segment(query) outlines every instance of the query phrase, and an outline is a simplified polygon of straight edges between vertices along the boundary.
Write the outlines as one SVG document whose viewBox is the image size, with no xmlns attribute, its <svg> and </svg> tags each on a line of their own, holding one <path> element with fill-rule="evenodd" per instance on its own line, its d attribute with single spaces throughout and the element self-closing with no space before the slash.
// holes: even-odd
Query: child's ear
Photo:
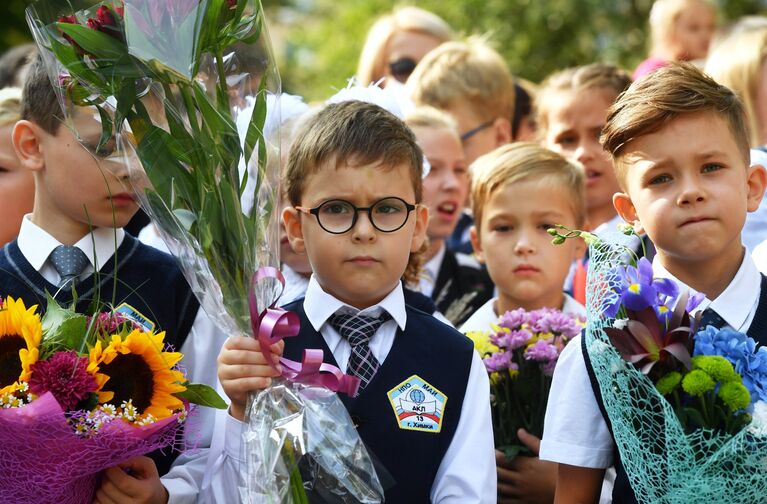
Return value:
<svg viewBox="0 0 767 504">
<path fill-rule="evenodd" d="M 636 210 L 628 194 L 623 192 L 614 193 L 613 200 L 613 204 L 616 210 L 622 219 L 633 226 L 634 232 L 638 235 L 644 233 L 644 230 L 641 222 L 636 212 Z"/>
<path fill-rule="evenodd" d="M 15 125 L 12 132 L 12 142 L 18 158 L 24 168 L 34 171 L 40 171 L 45 167 L 42 145 L 42 136 L 43 132 L 39 126 L 27 120 L 20 120 Z"/>
<path fill-rule="evenodd" d="M 420 250 L 425 240 L 426 240 L 429 217 L 429 208 L 422 204 L 417 204 L 415 210 L 416 224 L 411 242 L 411 247 L 410 252 L 415 253 Z"/>
<path fill-rule="evenodd" d="M 472 246 L 474 250 L 474 254 L 477 259 L 481 264 L 485 263 L 484 255 L 482 249 L 480 238 L 475 224 L 470 229 L 470 239 Z"/>
<path fill-rule="evenodd" d="M 747 172 L 747 208 L 748 212 L 753 212 L 757 210 L 761 202 L 767 187 L 767 170 L 761 165 L 752 165 Z"/>
<path fill-rule="evenodd" d="M 499 117 L 494 120 L 493 125 L 493 129 L 495 133 L 496 146 L 499 147 L 507 144 L 512 141 L 511 126 L 510 119 Z"/>
<path fill-rule="evenodd" d="M 286 207 L 282 213 L 282 217 L 287 236 L 293 251 L 299 254 L 306 252 L 301 221 L 301 217 L 296 209 L 292 207 Z"/>
</svg>

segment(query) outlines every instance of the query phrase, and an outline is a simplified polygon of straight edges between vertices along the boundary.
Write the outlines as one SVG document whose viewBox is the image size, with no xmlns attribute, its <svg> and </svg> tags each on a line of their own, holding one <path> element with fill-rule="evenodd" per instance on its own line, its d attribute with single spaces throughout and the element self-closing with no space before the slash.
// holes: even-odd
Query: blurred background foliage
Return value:
<svg viewBox="0 0 767 504">
<path fill-rule="evenodd" d="M 267 11 L 272 39 L 285 91 L 302 95 L 308 100 L 323 99 L 346 85 L 347 79 L 355 73 L 358 57 L 368 30 L 377 17 L 388 12 L 396 5 L 416 5 L 439 14 L 462 36 L 477 34 L 488 36 L 492 44 L 506 59 L 514 75 L 538 82 L 554 70 L 595 61 L 616 63 L 631 71 L 647 54 L 647 18 L 653 0 L 413 0 L 406 2 L 394 2 L 390 0 L 261 0 Z M 30 39 L 24 18 L 27 0 L 0 0 L 0 51 Z M 767 0 L 718 0 L 720 24 L 724 25 L 744 15 L 763 14 L 767 9 Z"/>
</svg>

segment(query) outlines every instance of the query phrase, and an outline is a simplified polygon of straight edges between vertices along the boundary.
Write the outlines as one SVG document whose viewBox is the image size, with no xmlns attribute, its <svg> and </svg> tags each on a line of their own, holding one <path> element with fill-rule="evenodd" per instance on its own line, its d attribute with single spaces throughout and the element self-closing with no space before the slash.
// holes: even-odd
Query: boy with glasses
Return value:
<svg viewBox="0 0 767 504">
<path fill-rule="evenodd" d="M 429 315 L 405 305 L 401 280 L 411 253 L 418 251 L 425 240 L 428 212 L 421 202 L 422 153 L 411 131 L 400 120 L 376 105 L 355 101 L 329 105 L 302 126 L 290 151 L 286 181 L 289 206 L 282 213 L 292 248 L 306 253 L 314 271 L 305 298 L 284 307 L 300 315 L 301 333 L 284 341 L 284 356 L 296 360 L 306 348 L 322 348 L 326 361 L 361 379 L 360 393 L 354 398 L 342 398 L 368 448 L 392 476 L 395 484 L 386 489 L 386 502 L 494 502 L 496 490 L 488 379 L 481 360 L 468 339 Z M 262 355 L 257 341 L 251 338 L 231 338 L 219 355 L 219 375 L 223 388 L 232 401 L 223 458 L 208 490 L 220 502 L 235 501 L 237 489 L 225 483 L 237 480 L 240 428 L 248 392 L 268 386 L 274 373 Z M 397 410 L 402 400 L 423 401 L 424 396 L 413 389 L 430 394 L 430 416 L 411 416 Z M 396 397 L 401 387 L 409 387 L 407 397 Z M 272 352 L 282 353 L 282 344 Z"/>
<path fill-rule="evenodd" d="M 504 59 L 482 39 L 472 38 L 465 42 L 447 42 L 428 53 L 415 69 L 408 82 L 409 94 L 415 104 L 432 106 L 450 114 L 456 120 L 467 163 L 469 166 L 480 156 L 512 141 L 511 121 L 514 114 L 515 91 L 511 74 Z M 447 245 L 451 250 L 471 254 L 472 250 L 469 238 L 469 229 L 473 223 L 470 212 L 464 213 Z"/>
</svg>

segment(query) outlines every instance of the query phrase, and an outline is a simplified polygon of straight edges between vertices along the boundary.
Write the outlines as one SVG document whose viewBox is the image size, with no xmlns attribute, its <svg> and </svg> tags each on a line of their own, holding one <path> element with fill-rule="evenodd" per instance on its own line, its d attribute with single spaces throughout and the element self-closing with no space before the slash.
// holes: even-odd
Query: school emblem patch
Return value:
<svg viewBox="0 0 767 504">
<path fill-rule="evenodd" d="M 152 332 L 156 324 L 146 317 L 133 307 L 127 303 L 123 303 L 115 309 L 115 312 L 120 314 L 142 327 L 145 332 Z"/>
<path fill-rule="evenodd" d="M 392 389 L 387 394 L 394 411 L 400 429 L 437 433 L 441 431 L 443 417 L 446 403 L 448 398 L 441 392 L 418 376 L 413 375 Z"/>
</svg>

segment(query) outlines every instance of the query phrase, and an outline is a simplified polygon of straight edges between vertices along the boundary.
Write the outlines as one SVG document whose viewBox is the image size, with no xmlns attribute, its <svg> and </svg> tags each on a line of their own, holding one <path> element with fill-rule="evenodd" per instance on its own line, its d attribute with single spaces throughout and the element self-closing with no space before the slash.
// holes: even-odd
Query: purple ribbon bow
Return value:
<svg viewBox="0 0 767 504">
<path fill-rule="evenodd" d="M 286 282 L 280 271 L 273 267 L 261 267 L 254 273 L 249 296 L 249 305 L 252 331 L 260 344 L 262 353 L 269 364 L 275 369 L 277 367 L 272 358 L 270 347 L 284 338 L 298 335 L 300 328 L 300 320 L 296 313 L 277 308 L 273 304 L 263 310 L 259 310 L 255 294 L 256 283 L 265 279 L 274 278 L 280 282 L 280 295 Z M 301 363 L 282 357 L 278 360 L 282 368 L 281 375 L 289 380 L 310 385 L 318 385 L 352 397 L 356 396 L 360 383 L 359 378 L 342 373 L 338 367 L 323 362 L 324 352 L 320 349 L 304 349 Z"/>
</svg>

